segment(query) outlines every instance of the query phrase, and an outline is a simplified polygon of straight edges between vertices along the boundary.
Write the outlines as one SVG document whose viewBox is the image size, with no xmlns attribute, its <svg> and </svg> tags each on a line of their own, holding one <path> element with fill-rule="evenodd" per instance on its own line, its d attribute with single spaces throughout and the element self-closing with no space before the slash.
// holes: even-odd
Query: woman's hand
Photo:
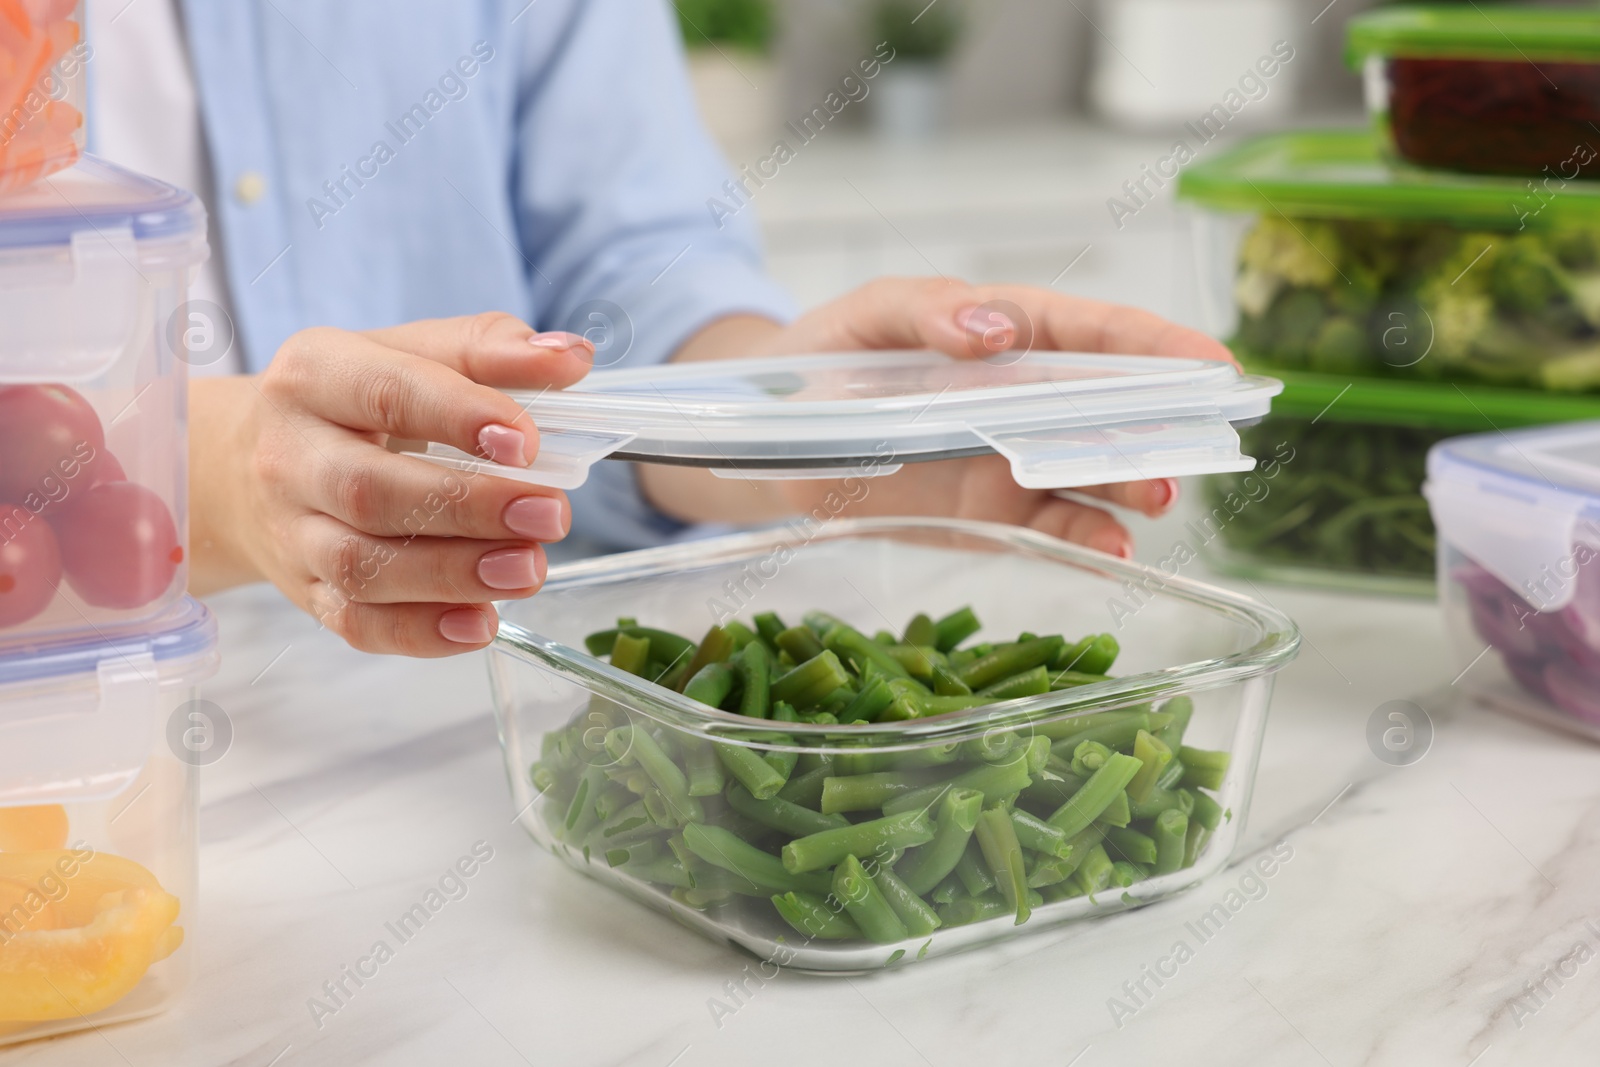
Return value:
<svg viewBox="0 0 1600 1067">
<path fill-rule="evenodd" d="M 932 348 L 957 357 L 986 358 L 1010 352 L 1022 360 L 1027 350 L 1058 350 L 1153 355 L 1233 361 L 1227 349 L 1215 340 L 1147 312 L 1023 286 L 974 286 L 942 279 L 881 279 L 805 314 L 788 327 L 751 319 L 726 320 L 705 331 L 677 356 L 680 361 L 859 349 Z M 1118 555 L 1132 554 L 1130 533 L 1107 510 L 1016 485 L 1003 458 L 987 456 L 961 460 L 908 464 L 892 476 L 811 481 L 747 481 L 702 478 L 703 472 L 680 468 L 641 466 L 641 481 L 648 496 L 661 510 L 687 521 L 760 522 L 822 508 L 829 516 L 928 515 L 989 520 L 1026 526 Z M 1167 478 L 1086 488 L 1080 493 L 1156 517 L 1170 508 L 1177 496 L 1176 481 Z"/>
<path fill-rule="evenodd" d="M 568 532 L 571 510 L 563 493 L 503 479 L 452 471 L 388 450 L 390 438 L 440 442 L 507 465 L 526 466 L 538 451 L 538 433 L 530 417 L 500 388 L 561 388 L 579 380 L 590 368 L 593 346 L 571 334 L 539 334 L 510 315 L 488 314 L 359 333 L 315 328 L 290 337 L 263 376 L 195 381 L 192 387 L 193 585 L 198 593 L 265 578 L 359 650 L 436 657 L 484 647 L 492 638 L 497 621 L 490 600 L 529 596 L 543 583 L 547 566 L 541 543 L 559 540 Z"/>
</svg>

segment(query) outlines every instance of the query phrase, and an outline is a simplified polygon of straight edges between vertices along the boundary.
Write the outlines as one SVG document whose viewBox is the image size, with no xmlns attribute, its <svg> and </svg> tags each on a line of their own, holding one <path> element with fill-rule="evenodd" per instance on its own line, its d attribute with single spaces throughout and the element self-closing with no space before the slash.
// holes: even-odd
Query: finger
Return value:
<svg viewBox="0 0 1600 1067">
<path fill-rule="evenodd" d="M 956 356 L 979 357 L 1003 350 L 1015 340 L 1016 330 L 1008 317 L 999 311 L 985 313 L 978 290 L 963 281 L 938 278 L 886 278 L 873 281 L 829 305 L 801 317 L 783 336 L 785 352 L 863 349 L 931 348 Z"/>
<path fill-rule="evenodd" d="M 476 382 L 502 389 L 564 388 L 580 380 L 592 366 L 595 348 L 589 340 L 575 334 L 563 332 L 539 333 L 516 317 L 499 311 L 476 315 L 417 321 L 394 327 L 365 331 L 364 336 L 378 344 L 437 362 Z"/>
<path fill-rule="evenodd" d="M 1013 303 L 1031 320 L 1020 328 L 1032 334 L 1032 347 L 1037 350 L 1059 350 L 1191 358 L 1237 363 L 1232 354 L 1223 344 L 1200 332 L 1139 309 L 1066 295 L 1028 286 L 984 286 L 977 289 L 980 300 Z"/>
<path fill-rule="evenodd" d="M 312 610 L 328 629 L 360 651 L 425 658 L 437 658 L 482 649 L 492 641 L 498 620 L 493 604 L 487 602 L 462 606 L 431 603 L 403 604 L 364 604 L 347 602 L 335 610 Z"/>
<path fill-rule="evenodd" d="M 1133 548 L 1131 535 L 1114 517 L 1104 510 L 1057 498 L 1048 498 L 1026 523 L 1028 527 L 1056 537 L 1126 559 L 1132 559 Z"/>
<path fill-rule="evenodd" d="M 1117 483 L 1077 488 L 1073 492 L 1138 511 L 1150 517 L 1157 517 L 1167 512 L 1178 499 L 1179 489 L 1177 480 L 1173 478 L 1161 478 L 1152 480 Z"/>
<path fill-rule="evenodd" d="M 519 599 L 533 594 L 543 583 L 548 565 L 543 547 L 528 542 L 429 537 L 383 538 L 364 534 L 326 516 L 311 516 L 295 526 L 296 549 L 326 600 L 373 604 L 424 602 L 473 603 L 489 599 Z"/>
<path fill-rule="evenodd" d="M 324 328 L 301 331 L 285 344 L 260 384 L 264 394 L 281 410 L 298 408 L 354 431 L 439 442 L 502 463 L 525 467 L 537 453 L 537 432 L 532 420 L 514 400 L 498 390 L 474 382 L 444 364 L 387 347 L 359 334 Z"/>
<path fill-rule="evenodd" d="M 319 445 L 310 478 L 301 470 L 285 472 L 280 480 L 293 480 L 292 492 L 305 497 L 308 505 L 364 533 L 385 537 L 458 537 L 488 539 L 519 539 L 546 542 L 561 540 L 571 527 L 571 506 L 564 492 L 479 473 L 448 470 L 414 457 L 395 455 L 366 441 L 330 436 L 327 443 Z"/>
</svg>

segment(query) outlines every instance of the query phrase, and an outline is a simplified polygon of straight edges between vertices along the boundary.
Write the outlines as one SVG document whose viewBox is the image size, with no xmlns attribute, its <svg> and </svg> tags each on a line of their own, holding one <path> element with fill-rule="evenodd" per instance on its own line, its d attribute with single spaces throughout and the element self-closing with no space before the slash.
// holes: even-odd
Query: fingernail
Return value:
<svg viewBox="0 0 1600 1067">
<path fill-rule="evenodd" d="M 508 548 L 487 553 L 480 558 L 477 569 L 478 575 L 484 585 L 497 590 L 517 590 L 535 587 L 540 583 L 539 560 L 542 553 L 530 548 Z"/>
<path fill-rule="evenodd" d="M 526 466 L 529 461 L 526 451 L 527 443 L 525 435 L 521 431 L 499 424 L 491 424 L 484 427 L 478 435 L 479 453 L 497 463 L 515 466 Z"/>
<path fill-rule="evenodd" d="M 513 500 L 505 509 L 503 519 L 507 527 L 516 535 L 538 541 L 557 541 L 566 536 L 565 508 L 561 500 L 552 497 L 526 496 Z"/>
<path fill-rule="evenodd" d="M 1158 481 L 1154 509 L 1158 512 L 1164 511 L 1172 506 L 1177 500 L 1179 493 L 1179 486 L 1176 478 L 1165 478 Z"/>
<path fill-rule="evenodd" d="M 592 344 L 585 338 L 575 334 L 560 332 L 536 334 L 530 338 L 530 343 L 536 347 L 551 349 L 568 349 L 582 347 L 593 348 Z"/>
<path fill-rule="evenodd" d="M 1125 560 L 1133 558 L 1133 547 L 1126 534 L 1118 530 L 1111 530 L 1107 529 L 1100 532 L 1089 539 L 1088 546 L 1111 555 L 1115 555 Z"/>
<path fill-rule="evenodd" d="M 958 327 L 985 340 L 986 346 L 997 350 L 1010 344 L 1016 337 L 1016 325 L 1009 315 L 994 309 L 975 306 L 956 313 L 955 320 Z"/>
<path fill-rule="evenodd" d="M 489 620 L 483 613 L 475 609 L 463 608 L 450 610 L 441 616 L 438 625 L 438 630 L 442 637 L 451 642 L 472 645 L 482 645 L 491 639 Z"/>
</svg>

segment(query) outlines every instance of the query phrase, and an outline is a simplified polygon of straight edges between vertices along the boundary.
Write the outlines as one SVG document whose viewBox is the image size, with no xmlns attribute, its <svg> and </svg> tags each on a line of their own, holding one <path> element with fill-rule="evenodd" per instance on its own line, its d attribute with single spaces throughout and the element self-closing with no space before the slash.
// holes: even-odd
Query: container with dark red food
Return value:
<svg viewBox="0 0 1600 1067">
<path fill-rule="evenodd" d="M 1422 166 L 1469 172 L 1522 175 L 1540 179 L 1532 193 L 1540 199 L 1557 194 L 1564 182 L 1600 177 L 1600 9 L 1504 7 L 1472 4 L 1446 7 L 1392 7 L 1364 14 L 1350 22 L 1346 59 L 1364 72 L 1368 109 L 1400 159 Z"/>
<path fill-rule="evenodd" d="M 1429 454 L 1426 493 L 1438 532 L 1440 597 L 1459 671 L 1458 684 L 1498 708 L 1600 739 L 1600 421 L 1459 437 L 1439 443 Z"/>
<path fill-rule="evenodd" d="M 206 253 L 204 212 L 193 195 L 91 158 L 0 198 L 0 651 L 76 634 L 91 636 L 158 617 L 182 595 L 186 582 L 186 372 L 205 336 L 185 300 L 190 277 Z"/>
</svg>

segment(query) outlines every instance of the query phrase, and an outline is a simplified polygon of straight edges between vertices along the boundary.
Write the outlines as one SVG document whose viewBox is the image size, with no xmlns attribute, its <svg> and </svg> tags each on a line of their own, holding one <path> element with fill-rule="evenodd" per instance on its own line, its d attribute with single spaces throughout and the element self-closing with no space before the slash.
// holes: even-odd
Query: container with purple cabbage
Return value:
<svg viewBox="0 0 1600 1067">
<path fill-rule="evenodd" d="M 1439 443 L 1429 454 L 1426 492 L 1439 534 L 1439 584 L 1451 645 L 1462 672 L 1459 683 L 1496 706 L 1600 738 L 1600 423 L 1590 422 L 1456 438 Z"/>
</svg>

